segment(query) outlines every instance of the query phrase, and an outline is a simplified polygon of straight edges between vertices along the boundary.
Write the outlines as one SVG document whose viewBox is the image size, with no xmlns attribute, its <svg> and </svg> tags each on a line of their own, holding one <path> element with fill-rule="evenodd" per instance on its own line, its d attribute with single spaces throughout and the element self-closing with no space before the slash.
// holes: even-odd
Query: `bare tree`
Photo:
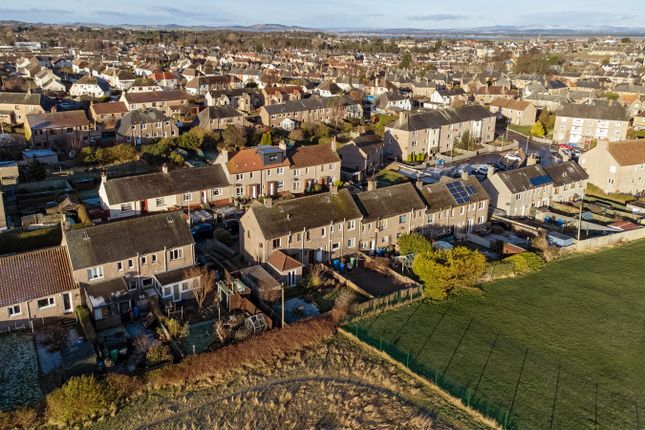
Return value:
<svg viewBox="0 0 645 430">
<path fill-rule="evenodd" d="M 200 283 L 199 287 L 193 289 L 193 294 L 198 306 L 199 311 L 201 311 L 208 296 L 210 292 L 214 291 L 214 287 L 216 280 L 215 273 L 209 270 L 205 267 L 199 268 L 192 268 L 190 271 L 190 277 L 200 277 Z"/>
</svg>

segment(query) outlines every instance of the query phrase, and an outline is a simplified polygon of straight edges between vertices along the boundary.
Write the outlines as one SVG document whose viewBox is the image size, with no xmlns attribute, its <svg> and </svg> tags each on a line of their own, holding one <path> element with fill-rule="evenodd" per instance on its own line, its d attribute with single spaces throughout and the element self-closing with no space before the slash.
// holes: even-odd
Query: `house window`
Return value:
<svg viewBox="0 0 645 430">
<path fill-rule="evenodd" d="M 276 238 L 278 239 L 273 239 L 272 244 L 274 249 L 275 248 L 279 248 L 281 245 L 281 238 Z"/>
<path fill-rule="evenodd" d="M 293 176 L 295 177 L 300 176 L 300 169 L 294 169 L 293 172 Z"/>
<path fill-rule="evenodd" d="M 146 256 L 141 256 L 141 265 L 145 265 L 147 264 L 147 260 Z"/>
<path fill-rule="evenodd" d="M 122 272 L 123 270 L 123 266 L 122 262 L 117 262 L 117 271 Z"/>
<path fill-rule="evenodd" d="M 292 185 L 292 189 L 295 191 L 299 190 L 300 186 L 300 182 L 296 177 L 293 181 Z"/>
<path fill-rule="evenodd" d="M 347 222 L 347 229 L 350 230 L 350 231 L 355 229 L 355 221 L 353 220 L 351 220 Z"/>
<path fill-rule="evenodd" d="M 326 229 L 327 228 L 323 227 L 321 229 L 321 237 L 325 237 L 326 235 Z"/>
<path fill-rule="evenodd" d="M 11 317 L 19 316 L 22 313 L 20 304 L 16 304 L 8 307 L 8 316 Z"/>
<path fill-rule="evenodd" d="M 132 203 L 126 203 L 121 205 L 121 211 L 123 212 L 132 211 L 133 208 Z"/>
<path fill-rule="evenodd" d="M 37 300 L 37 305 L 38 309 L 43 309 L 51 307 L 55 305 L 55 301 L 54 297 L 49 297 L 41 299 Z"/>
<path fill-rule="evenodd" d="M 156 206 L 165 206 L 165 198 L 161 197 L 162 198 L 156 198 Z"/>
<path fill-rule="evenodd" d="M 389 236 L 385 235 L 387 236 L 382 236 L 381 241 L 384 245 L 385 244 L 389 243 Z"/>
<path fill-rule="evenodd" d="M 336 250 L 340 249 L 340 242 L 336 242 L 334 243 L 333 243 L 331 248 L 332 250 Z"/>
<path fill-rule="evenodd" d="M 481 201 L 479 203 L 479 209 L 483 209 L 484 207 L 484 203 L 485 202 Z"/>
<path fill-rule="evenodd" d="M 191 194 L 192 193 L 184 193 L 183 196 L 183 201 L 190 201 L 192 197 Z"/>
<path fill-rule="evenodd" d="M 276 182 L 276 187 L 278 190 L 283 189 L 284 185 L 283 181 L 281 180 L 277 181 Z"/>
<path fill-rule="evenodd" d="M 157 262 L 157 256 L 156 254 L 152 254 L 151 256 L 151 260 L 153 264 Z"/>
<path fill-rule="evenodd" d="M 349 248 L 353 248 L 355 245 L 355 239 L 351 238 L 352 239 L 348 239 L 347 243 L 347 247 Z"/>
<path fill-rule="evenodd" d="M 279 174 L 283 174 L 284 172 L 284 168 L 282 167 L 280 167 L 276 169 L 276 173 Z"/>
<path fill-rule="evenodd" d="M 266 176 L 268 176 L 266 177 L 271 176 L 271 169 L 267 169 Z"/>
<path fill-rule="evenodd" d="M 91 281 L 97 279 L 103 278 L 103 271 L 102 266 L 98 266 L 88 269 L 87 270 L 87 276 L 89 281 Z"/>
<path fill-rule="evenodd" d="M 311 240 L 311 231 L 307 230 L 309 231 L 306 231 L 305 237 L 307 241 Z"/>
<path fill-rule="evenodd" d="M 134 263 L 132 259 L 128 259 L 128 268 L 131 269 L 134 267 Z"/>
<path fill-rule="evenodd" d="M 173 261 L 178 260 L 183 258 L 183 249 L 181 248 L 177 248 L 170 250 L 170 261 Z"/>
<path fill-rule="evenodd" d="M 236 189 L 236 196 L 239 197 L 243 196 L 243 187 L 241 186 L 237 186 Z"/>
<path fill-rule="evenodd" d="M 213 197 L 218 196 L 222 195 L 221 194 L 221 188 L 217 188 L 212 190 L 212 195 Z"/>
<path fill-rule="evenodd" d="M 403 224 L 406 223 L 407 219 L 407 215 L 403 214 L 405 215 L 400 215 L 399 218 L 399 224 Z"/>
<path fill-rule="evenodd" d="M 382 229 L 386 228 L 387 224 L 387 220 L 381 220 L 377 222 L 377 227 L 378 229 Z"/>
<path fill-rule="evenodd" d="M 243 180 L 244 175 L 242 174 L 244 173 L 242 173 L 236 174 L 236 178 L 235 176 L 236 181 L 240 181 Z"/>
</svg>

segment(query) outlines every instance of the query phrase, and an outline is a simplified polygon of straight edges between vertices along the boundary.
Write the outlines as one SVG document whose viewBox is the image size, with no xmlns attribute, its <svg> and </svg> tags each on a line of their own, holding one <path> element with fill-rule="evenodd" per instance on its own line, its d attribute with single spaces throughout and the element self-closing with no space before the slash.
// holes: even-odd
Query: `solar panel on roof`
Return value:
<svg viewBox="0 0 645 430">
<path fill-rule="evenodd" d="M 466 190 L 470 196 L 471 195 L 472 195 L 476 193 L 476 192 L 475 188 L 471 185 L 467 185 L 469 186 L 466 186 Z"/>
<path fill-rule="evenodd" d="M 256 150 L 259 150 L 257 151 L 264 154 L 277 153 L 282 151 L 284 150 L 279 147 L 269 146 L 263 146 L 265 147 L 260 147 Z"/>
<path fill-rule="evenodd" d="M 532 185 L 537 186 L 543 185 L 552 182 L 551 177 L 547 175 L 544 175 L 535 177 L 529 179 L 529 181 Z"/>
<path fill-rule="evenodd" d="M 453 197 L 457 204 L 462 204 L 470 202 L 470 195 L 467 190 L 462 183 L 458 182 L 453 182 L 446 184 L 446 187 Z"/>
</svg>

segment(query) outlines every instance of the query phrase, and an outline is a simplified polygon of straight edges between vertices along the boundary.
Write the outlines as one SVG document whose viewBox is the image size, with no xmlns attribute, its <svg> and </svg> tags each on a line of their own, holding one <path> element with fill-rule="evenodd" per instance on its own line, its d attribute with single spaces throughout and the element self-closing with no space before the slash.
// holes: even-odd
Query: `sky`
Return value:
<svg viewBox="0 0 645 430">
<path fill-rule="evenodd" d="M 605 26 L 645 27 L 645 13 L 644 0 L 455 0 L 451 1 L 421 0 L 283 0 L 120 0 L 100 1 L 78 0 L 26 0 L 0 2 L 0 20 L 16 20 L 29 22 L 62 23 L 80 22 L 105 24 L 162 25 L 167 24 L 219 26 L 267 24 L 297 25 L 314 28 L 415 28 L 428 29 L 463 28 L 500 25 L 542 25 L 575 28 Z"/>
</svg>

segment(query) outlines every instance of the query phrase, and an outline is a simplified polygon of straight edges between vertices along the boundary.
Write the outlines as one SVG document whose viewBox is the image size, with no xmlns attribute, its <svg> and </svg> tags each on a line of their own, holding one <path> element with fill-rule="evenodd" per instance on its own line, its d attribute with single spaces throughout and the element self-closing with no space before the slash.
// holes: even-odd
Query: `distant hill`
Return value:
<svg viewBox="0 0 645 430">
<path fill-rule="evenodd" d="M 512 36 L 529 37 L 541 35 L 547 37 L 617 36 L 645 37 L 645 27 L 601 26 L 595 26 L 571 28 L 561 26 L 541 25 L 530 25 L 522 26 L 502 25 L 465 28 L 432 29 L 408 28 L 314 28 L 267 23 L 244 26 L 240 25 L 222 26 L 195 26 L 174 24 L 158 25 L 134 25 L 130 24 L 112 25 L 93 23 L 73 22 L 75 23 L 58 24 L 62 26 L 85 26 L 97 28 L 118 27 L 129 29 L 170 30 L 197 31 L 222 30 L 256 32 L 323 32 L 335 34 L 351 34 L 395 37 L 400 36 L 433 37 L 505 37 Z M 19 25 L 52 25 L 41 23 L 30 23 L 14 21 L 0 21 L 0 24 Z"/>
</svg>

